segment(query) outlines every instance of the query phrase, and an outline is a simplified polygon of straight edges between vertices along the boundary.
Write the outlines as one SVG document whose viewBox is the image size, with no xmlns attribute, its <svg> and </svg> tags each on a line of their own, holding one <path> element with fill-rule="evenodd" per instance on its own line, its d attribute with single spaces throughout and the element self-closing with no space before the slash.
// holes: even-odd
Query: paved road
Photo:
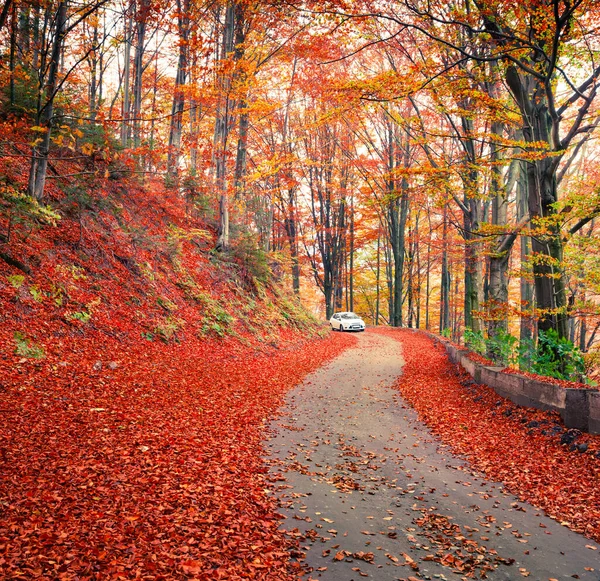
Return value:
<svg viewBox="0 0 600 581">
<path fill-rule="evenodd" d="M 527 577 L 536 581 L 576 579 L 600 581 L 600 546 L 558 524 L 530 505 L 505 492 L 501 484 L 488 481 L 473 473 L 465 462 L 452 456 L 416 417 L 416 413 L 405 404 L 397 391 L 390 387 L 402 370 L 399 345 L 394 339 L 367 332 L 358 336 L 358 345 L 308 377 L 303 384 L 290 393 L 282 416 L 273 422 L 273 437 L 267 444 L 273 462 L 272 473 L 278 475 L 276 490 L 285 518 L 281 526 L 299 539 L 307 565 L 313 569 L 308 578 L 328 581 L 422 579 L 462 579 L 516 580 Z"/>
</svg>

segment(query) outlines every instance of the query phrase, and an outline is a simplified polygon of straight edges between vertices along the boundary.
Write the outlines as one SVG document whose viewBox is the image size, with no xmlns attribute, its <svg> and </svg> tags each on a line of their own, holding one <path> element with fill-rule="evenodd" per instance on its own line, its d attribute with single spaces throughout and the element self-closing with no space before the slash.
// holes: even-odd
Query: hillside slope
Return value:
<svg viewBox="0 0 600 581">
<path fill-rule="evenodd" d="M 185 214 L 185 200 L 155 184 L 142 188 L 109 182 L 112 190 L 69 196 L 52 189 L 47 216 L 61 215 L 55 226 L 47 223 L 39 208 L 23 207 L 19 216 L 12 214 L 10 236 L 0 247 L 4 256 L 19 267 L 0 261 L 0 578 L 106 579 L 111 578 L 176 579 L 291 579 L 287 542 L 278 528 L 275 508 L 267 496 L 261 445 L 267 418 L 277 410 L 284 393 L 304 376 L 353 342 L 354 338 L 340 334 L 317 336 L 324 329 L 281 289 L 270 272 L 279 266 L 243 243 L 228 254 L 214 254 L 214 232 L 204 223 Z"/>
</svg>

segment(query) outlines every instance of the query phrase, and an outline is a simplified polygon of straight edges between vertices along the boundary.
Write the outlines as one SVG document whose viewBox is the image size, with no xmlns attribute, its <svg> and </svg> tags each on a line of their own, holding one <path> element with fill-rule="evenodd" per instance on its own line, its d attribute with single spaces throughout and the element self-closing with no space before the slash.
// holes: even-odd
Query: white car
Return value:
<svg viewBox="0 0 600 581">
<path fill-rule="evenodd" d="M 332 330 L 347 331 L 365 331 L 365 323 L 359 316 L 351 312 L 340 312 L 333 315 L 329 322 L 330 322 Z"/>
</svg>

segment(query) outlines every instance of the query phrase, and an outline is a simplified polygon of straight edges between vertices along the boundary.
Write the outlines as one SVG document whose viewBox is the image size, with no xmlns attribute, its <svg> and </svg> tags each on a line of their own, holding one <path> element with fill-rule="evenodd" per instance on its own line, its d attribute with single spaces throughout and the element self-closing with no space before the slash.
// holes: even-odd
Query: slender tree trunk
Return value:
<svg viewBox="0 0 600 581">
<path fill-rule="evenodd" d="M 150 7 L 149 0 L 140 0 L 139 4 L 139 8 L 136 15 L 136 41 L 134 59 L 133 105 L 133 121 L 132 125 L 133 131 L 133 144 L 135 148 L 140 147 L 142 140 L 141 115 L 142 107 L 143 74 L 144 68 L 143 58 L 145 53 L 145 42 L 148 14 Z"/>
<path fill-rule="evenodd" d="M 349 261 L 349 309 L 352 313 L 354 310 L 354 257 L 355 243 L 354 220 L 354 197 L 352 194 L 350 204 L 350 221 L 349 234 L 350 238 Z"/>
<path fill-rule="evenodd" d="M 447 202 L 443 209 L 442 254 L 441 282 L 440 299 L 440 334 L 450 328 L 450 302 L 449 298 L 451 282 L 448 261 L 448 231 Z"/>
<path fill-rule="evenodd" d="M 12 11 L 10 41 L 9 64 L 10 77 L 9 84 L 9 98 L 11 107 L 15 106 L 15 62 L 17 38 L 17 14 L 16 7 L 13 3 Z M 7 7 L 11 4 L 7 1 Z"/>
<path fill-rule="evenodd" d="M 229 246 L 229 205 L 226 176 L 227 172 L 227 156 L 228 140 L 231 127 L 233 105 L 230 94 L 233 81 L 233 73 L 226 71 L 220 71 L 217 76 L 218 103 L 215 123 L 214 144 L 215 185 L 220 201 L 220 216 L 219 236 L 217 242 L 217 249 L 226 250 Z M 234 43 L 236 27 L 236 19 L 240 14 L 240 8 L 236 0 L 229 0 L 226 6 L 224 27 L 223 25 L 221 56 L 222 64 L 234 54 Z"/>
<path fill-rule="evenodd" d="M 381 253 L 380 255 L 381 239 L 380 227 L 378 231 L 377 244 L 376 272 L 376 306 L 375 325 L 379 326 L 380 306 L 380 272 L 381 270 L 380 265 Z"/>
<path fill-rule="evenodd" d="M 98 87 L 97 85 L 98 63 L 97 51 L 96 47 L 98 43 L 98 26 L 94 25 L 93 29 L 92 40 L 93 49 L 90 56 L 90 71 L 91 75 L 89 89 L 89 105 L 90 117 L 93 121 L 96 117 L 97 107 L 97 91 Z"/>
<path fill-rule="evenodd" d="M 157 36 L 154 59 L 155 63 L 154 66 L 151 111 L 151 117 L 149 137 L 149 147 L 150 155 L 147 156 L 148 162 L 148 169 L 151 170 L 154 165 L 153 154 L 155 147 L 155 123 L 157 99 L 158 87 L 158 38 Z"/>
<path fill-rule="evenodd" d="M 37 124 L 44 129 L 40 143 L 33 147 L 28 186 L 28 194 L 38 200 L 42 200 L 44 192 L 47 171 L 48 159 L 53 121 L 54 101 L 58 83 L 59 62 L 64 38 L 67 19 L 67 1 L 61 1 L 58 7 L 55 18 L 55 25 L 47 81 L 44 93 L 43 104 L 37 115 Z"/>
<path fill-rule="evenodd" d="M 133 19 L 128 9 L 124 16 L 125 20 L 124 31 L 124 57 L 123 80 L 122 120 L 121 131 L 121 145 L 124 149 L 129 146 L 130 132 L 129 120 L 131 107 L 130 102 L 130 70 L 132 34 Z"/>
<path fill-rule="evenodd" d="M 298 250 L 298 242 L 296 218 L 295 197 L 295 190 L 288 190 L 288 206 L 286 210 L 286 215 L 284 219 L 284 226 L 289 245 L 291 261 L 292 277 L 292 285 L 294 294 L 299 297 L 300 289 L 300 274 Z"/>
<path fill-rule="evenodd" d="M 185 103 L 185 87 L 188 71 L 190 13 L 190 5 L 189 0 L 177 0 L 178 14 L 179 54 L 174 97 L 173 101 L 170 127 L 167 164 L 167 175 L 174 180 L 178 176 L 183 122 L 183 114 Z M 225 201 L 220 201 L 220 210 L 222 214 L 228 217 L 228 212 Z"/>
</svg>

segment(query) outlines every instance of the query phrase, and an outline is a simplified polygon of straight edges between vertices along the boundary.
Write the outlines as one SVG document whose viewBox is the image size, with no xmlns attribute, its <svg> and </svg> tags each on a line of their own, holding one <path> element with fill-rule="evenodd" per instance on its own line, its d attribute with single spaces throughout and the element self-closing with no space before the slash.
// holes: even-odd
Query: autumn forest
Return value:
<svg viewBox="0 0 600 581">
<path fill-rule="evenodd" d="M 443 2 L 413 0 L 0 0 L 0 393 L 8 420 L 0 430 L 0 457 L 7 470 L 0 497 L 0 576 L 5 578 L 128 579 L 149 571 L 149 578 L 290 579 L 296 574 L 264 490 L 265 478 L 259 452 L 264 419 L 277 410 L 286 390 L 354 344 L 354 336 L 330 333 L 325 321 L 338 311 L 356 311 L 370 327 L 418 328 L 470 349 L 480 361 L 554 379 L 575 387 L 595 388 L 600 377 L 600 6 L 595 0 L 454 0 Z M 600 538 L 593 516 L 546 496 L 537 503 L 593 538 Z M 179 513 L 174 490 L 209 507 Z M 95 487 L 97 499 L 112 498 L 105 511 L 93 507 L 85 490 Z M 194 446 L 200 441 L 217 443 L 194 465 Z M 588 464 L 572 471 L 594 483 Z M 229 530 L 229 541 L 215 543 L 215 530 Z M 193 377 L 215 390 L 194 391 Z M 76 525 L 82 533 L 76 541 L 66 536 Z M 204 537 L 193 530 L 198 521 L 206 525 Z M 136 536 L 140 555 L 127 548 Z M 66 449 L 54 446 L 68 434 Z"/>
</svg>

